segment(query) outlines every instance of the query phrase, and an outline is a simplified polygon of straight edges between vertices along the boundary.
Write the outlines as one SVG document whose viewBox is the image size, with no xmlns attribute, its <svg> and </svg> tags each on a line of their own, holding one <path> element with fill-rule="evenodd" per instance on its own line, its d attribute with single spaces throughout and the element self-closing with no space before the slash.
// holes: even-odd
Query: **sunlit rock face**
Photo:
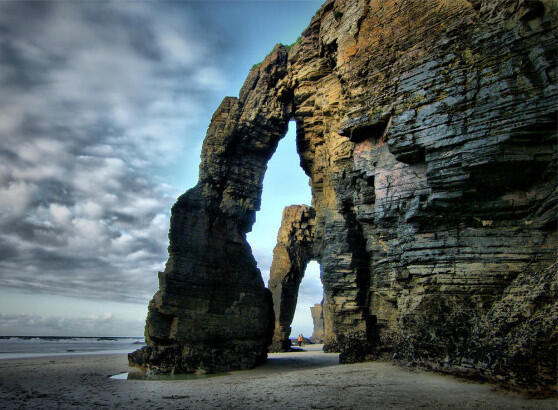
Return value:
<svg viewBox="0 0 558 410">
<path fill-rule="evenodd" d="M 313 253 L 320 264 L 324 293 L 325 350 L 340 351 L 342 361 L 359 361 L 384 356 L 453 373 L 485 377 L 521 387 L 550 389 L 556 372 L 556 276 L 547 269 L 556 261 L 557 229 L 557 10 L 553 1 L 338 0 L 325 2 L 299 40 L 289 51 L 278 46 L 262 65 L 251 70 L 238 99 L 226 99 L 213 118 L 205 144 L 198 186 L 181 197 L 173 209 L 168 262 L 158 292 L 151 303 L 146 329 L 148 345 L 140 365 L 155 367 L 172 352 L 168 368 L 192 369 L 212 360 L 209 352 L 226 350 L 219 367 L 243 367 L 263 359 L 269 339 L 270 304 L 245 238 L 259 204 L 264 167 L 291 117 L 297 121 L 297 146 L 303 168 L 310 177 L 315 215 Z M 192 358 L 196 365 L 177 365 Z"/>
<path fill-rule="evenodd" d="M 289 52 L 289 67 L 294 83 L 294 111 L 299 131 L 299 148 L 305 170 L 310 174 L 316 218 L 315 247 L 324 287 L 325 350 L 341 351 L 341 361 L 355 361 L 385 356 L 454 373 L 479 375 L 517 385 L 551 386 L 551 374 L 556 374 L 556 357 L 550 353 L 556 345 L 557 315 L 548 313 L 556 307 L 556 278 L 539 274 L 556 260 L 557 239 L 556 128 L 556 54 L 557 14 L 552 2 L 469 1 L 330 1 L 321 8 L 300 41 Z M 534 297 L 523 284 L 527 276 L 537 283 L 542 296 Z M 505 308 L 513 306 L 515 311 L 505 318 Z"/>
<path fill-rule="evenodd" d="M 323 311 L 322 304 L 320 303 L 310 307 L 312 319 L 313 319 L 313 332 L 310 340 L 314 343 L 323 343 L 324 339 L 324 324 Z"/>
<path fill-rule="evenodd" d="M 270 351 L 277 352 L 289 351 L 291 347 L 290 339 L 291 325 L 295 312 L 299 287 L 305 272 L 307 263 L 314 258 L 313 246 L 315 215 L 313 208 L 305 205 L 294 205 L 284 208 L 282 222 L 278 234 L 278 240 L 273 252 L 273 258 L 268 286 L 272 294 L 275 317 L 275 327 Z"/>
</svg>

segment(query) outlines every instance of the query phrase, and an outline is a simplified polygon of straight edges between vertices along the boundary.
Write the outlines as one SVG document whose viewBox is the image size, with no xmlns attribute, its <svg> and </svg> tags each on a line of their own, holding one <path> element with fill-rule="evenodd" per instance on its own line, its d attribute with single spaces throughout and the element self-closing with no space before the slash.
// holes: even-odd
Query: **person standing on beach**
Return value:
<svg viewBox="0 0 558 410">
<path fill-rule="evenodd" d="M 303 338 L 302 334 L 299 334 L 298 337 L 298 343 L 299 347 L 301 347 L 303 342 Z"/>
</svg>

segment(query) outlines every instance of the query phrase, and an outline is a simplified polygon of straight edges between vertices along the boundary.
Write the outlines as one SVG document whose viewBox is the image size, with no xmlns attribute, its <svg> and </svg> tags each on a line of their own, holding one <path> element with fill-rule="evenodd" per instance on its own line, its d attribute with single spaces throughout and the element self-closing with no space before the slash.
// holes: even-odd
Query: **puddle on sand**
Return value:
<svg viewBox="0 0 558 410">
<path fill-rule="evenodd" d="M 156 381 L 161 381 L 184 380 L 196 380 L 205 379 L 227 375 L 230 373 L 215 373 L 199 375 L 200 374 L 177 374 L 173 375 L 169 374 L 148 374 L 140 372 L 127 372 L 114 375 L 109 377 L 110 379 L 119 380 L 133 380 Z"/>
</svg>

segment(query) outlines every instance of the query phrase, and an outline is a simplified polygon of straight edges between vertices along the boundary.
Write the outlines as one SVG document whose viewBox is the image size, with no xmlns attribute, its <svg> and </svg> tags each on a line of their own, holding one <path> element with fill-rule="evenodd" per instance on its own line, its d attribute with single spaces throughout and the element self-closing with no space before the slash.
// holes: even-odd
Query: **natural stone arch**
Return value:
<svg viewBox="0 0 558 410">
<path fill-rule="evenodd" d="M 169 257 L 164 272 L 159 273 L 159 290 L 150 301 L 145 333 L 147 346 L 129 355 L 130 363 L 156 372 L 170 372 L 219 371 L 250 368 L 265 359 L 273 330 L 273 313 L 271 295 L 265 287 L 245 235 L 251 228 L 260 205 L 263 178 L 267 163 L 277 146 L 279 140 L 286 134 L 290 113 L 291 92 L 284 79 L 287 73 L 287 52 L 284 46 L 277 45 L 259 67 L 254 67 L 248 76 L 238 98 L 226 97 L 213 116 L 203 146 L 198 184 L 180 197 L 172 209 L 169 237 Z"/>
<path fill-rule="evenodd" d="M 275 317 L 274 332 L 270 352 L 282 352 L 291 350 L 291 345 L 289 337 L 291 332 L 291 325 L 296 307 L 299 287 L 304 275 L 307 264 L 314 258 L 313 245 L 315 222 L 315 210 L 307 205 L 290 205 L 283 210 L 282 220 L 277 239 L 277 244 L 274 249 L 269 281 L 268 286 L 272 294 Z"/>
<path fill-rule="evenodd" d="M 179 199 L 172 212 L 168 263 L 160 278 L 160 289 L 151 302 L 146 328 L 147 348 L 131 355 L 130 362 L 152 369 L 184 371 L 245 368 L 263 359 L 273 328 L 271 297 L 267 294 L 245 238 L 258 208 L 265 165 L 293 117 L 297 123 L 297 147 L 304 171 L 309 175 L 315 212 L 314 253 L 320 264 L 324 295 L 325 349 L 338 350 L 343 361 L 361 361 L 385 353 L 406 363 L 418 363 L 448 372 L 480 375 L 518 386 L 549 388 L 555 381 L 556 315 L 556 280 L 555 267 L 557 240 L 557 66 L 554 54 L 558 16 L 548 1 L 520 1 L 512 8 L 507 0 L 446 2 L 415 0 L 403 2 L 327 0 L 289 52 L 281 46 L 250 72 L 238 99 L 227 98 L 213 117 L 204 146 L 199 184 Z"/>
</svg>

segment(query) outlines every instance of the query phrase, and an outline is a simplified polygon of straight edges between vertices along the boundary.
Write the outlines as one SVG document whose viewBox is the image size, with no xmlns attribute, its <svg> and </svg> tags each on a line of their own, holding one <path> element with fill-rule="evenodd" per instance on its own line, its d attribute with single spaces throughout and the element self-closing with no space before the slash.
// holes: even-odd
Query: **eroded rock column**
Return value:
<svg viewBox="0 0 558 410">
<path fill-rule="evenodd" d="M 299 287 L 308 263 L 313 257 L 314 218 L 315 214 L 313 208 L 305 205 L 292 205 L 284 209 L 281 226 L 279 230 L 277 244 L 274 249 L 273 258 L 268 286 L 273 296 L 273 304 L 275 315 L 275 324 L 273 338 L 270 350 L 276 352 L 289 351 L 291 344 L 289 338 L 291 331 L 291 324 L 293 319 L 297 301 Z"/>
<path fill-rule="evenodd" d="M 311 338 L 313 343 L 324 343 L 324 325 L 323 308 L 322 303 L 319 303 L 310 308 L 313 321 L 313 332 Z"/>
<path fill-rule="evenodd" d="M 169 258 L 164 271 L 159 274 L 159 290 L 150 302 L 145 332 L 147 346 L 129 355 L 130 364 L 150 371 L 167 373 L 188 372 L 209 372 L 250 368 L 265 359 L 273 328 L 273 315 L 271 295 L 265 287 L 246 239 L 260 205 L 263 178 L 267 162 L 276 148 L 278 142 L 286 133 L 289 116 L 288 107 L 288 91 L 282 80 L 286 74 L 287 52 L 283 46 L 277 46 L 261 65 L 251 70 L 238 98 L 226 97 L 214 114 L 202 149 L 202 159 L 198 184 L 179 198 L 172 210 L 169 237 Z"/>
</svg>

